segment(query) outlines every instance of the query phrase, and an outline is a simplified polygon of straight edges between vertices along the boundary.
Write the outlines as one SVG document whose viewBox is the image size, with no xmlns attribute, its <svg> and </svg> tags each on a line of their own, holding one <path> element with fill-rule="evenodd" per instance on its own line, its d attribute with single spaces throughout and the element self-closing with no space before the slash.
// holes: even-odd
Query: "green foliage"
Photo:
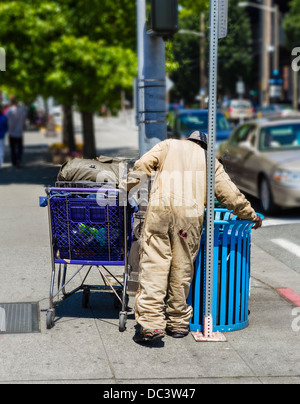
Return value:
<svg viewBox="0 0 300 404">
<path fill-rule="evenodd" d="M 183 15 L 185 15 L 189 13 L 196 13 L 200 14 L 201 11 L 208 10 L 209 6 L 209 0 L 180 0 L 179 2 L 182 7 L 184 8 L 183 13 Z"/>
<path fill-rule="evenodd" d="M 196 36 L 188 34 L 176 35 L 173 43 L 174 59 L 178 64 L 179 68 L 171 74 L 171 78 L 176 84 L 171 93 L 172 98 L 177 101 L 184 99 L 188 105 L 194 103 L 195 97 L 200 88 L 200 38 Z M 193 14 L 181 16 L 180 21 L 180 29 L 184 29 L 199 32 L 200 28 L 200 15 L 196 13 L 191 13 Z"/>
<path fill-rule="evenodd" d="M 220 84 L 223 92 L 230 91 L 234 96 L 236 83 L 240 77 L 248 84 L 251 84 L 251 76 L 253 64 L 252 38 L 251 25 L 250 20 L 244 8 L 238 7 L 239 0 L 229 0 L 229 8 L 228 31 L 227 38 L 220 40 L 219 51 L 219 72 Z"/>
<path fill-rule="evenodd" d="M 169 74 L 170 73 L 177 70 L 179 67 L 179 63 L 175 60 L 174 55 L 173 46 L 173 42 L 169 41 L 166 44 L 166 70 Z"/>
<path fill-rule="evenodd" d="M 63 104 L 65 98 L 73 97 L 80 110 L 90 111 L 92 112 L 96 110 L 104 103 L 108 101 L 114 102 L 116 97 L 120 98 L 120 93 L 115 91 L 117 86 L 126 90 L 132 86 L 132 79 L 136 72 L 136 55 L 129 49 L 116 46 L 107 46 L 104 41 L 92 41 L 86 37 L 78 38 L 71 36 L 61 36 L 59 40 L 52 43 L 49 50 L 53 57 L 53 70 L 47 74 L 46 81 L 47 85 Z"/>
<path fill-rule="evenodd" d="M 253 64 L 252 47 L 252 37 L 250 21 L 244 8 L 238 7 L 237 4 L 240 0 L 229 0 L 229 10 L 228 33 L 228 37 L 219 41 L 219 94 L 223 94 L 230 93 L 235 96 L 235 87 L 239 77 L 242 77 L 246 83 L 251 83 L 251 77 Z M 171 79 L 176 83 L 176 87 L 172 91 L 172 98 L 178 101 L 183 98 L 190 105 L 195 103 L 195 98 L 199 91 L 200 87 L 200 38 L 194 35 L 187 34 L 176 36 L 173 46 L 174 52 L 174 59 L 178 62 L 179 66 L 178 70 L 172 73 Z M 209 2 L 201 0 L 181 0 L 180 5 L 187 7 L 180 11 L 180 29 L 184 29 L 197 32 L 200 32 L 200 16 L 201 12 L 205 12 L 206 24 L 206 48 L 205 55 L 206 77 L 208 76 L 209 44 L 209 9 L 208 11 Z"/>
<path fill-rule="evenodd" d="M 87 36 L 91 40 L 96 41 L 101 39 L 111 46 L 122 46 L 125 48 L 129 48 L 135 51 L 136 47 L 136 2 L 131 0 L 118 0 L 114 1 L 110 0 L 60 0 L 58 1 L 64 8 L 64 12 L 68 17 L 68 21 L 72 29 L 73 35 L 79 37 Z"/>
<path fill-rule="evenodd" d="M 49 65 L 49 59 L 48 44 L 61 33 L 65 26 L 65 20 L 58 5 L 53 2 L 44 2 L 36 1 L 4 1 L 0 3 L 0 46 L 6 50 L 7 60 L 7 71 L 0 74 L 0 85 L 11 89 L 23 99 L 28 99 L 30 100 L 40 93 L 39 89 L 43 86 L 45 71 Z"/>
<path fill-rule="evenodd" d="M 289 11 L 285 16 L 283 24 L 283 27 L 285 31 L 286 37 L 286 44 L 290 47 L 299 46 L 300 42 L 299 37 L 300 39 L 300 26 L 299 22 L 300 16 L 300 1 L 298 0 L 291 0 L 289 3 L 289 7 L 290 7 Z"/>
<path fill-rule="evenodd" d="M 113 104 L 120 99 L 120 88 L 127 89 L 131 88 L 137 65 L 136 54 L 136 2 L 132 0 L 27 0 L 9 1 L 5 0 L 0 3 L 0 44 L 7 52 L 7 71 L 0 74 L 0 86 L 11 89 L 22 99 L 30 101 L 38 94 L 46 96 L 52 95 L 64 104 L 77 103 L 79 107 L 91 111 L 98 109 L 102 103 Z M 246 82 L 251 80 L 252 56 L 250 23 L 245 10 L 237 6 L 238 0 L 230 0 L 228 37 L 220 41 L 219 82 L 221 90 L 234 92 L 235 83 L 241 75 Z M 172 80 L 177 84 L 172 95 L 178 99 L 183 98 L 192 103 L 199 89 L 200 70 L 199 37 L 188 35 L 178 35 L 173 42 L 166 43 L 167 71 L 172 73 Z M 205 10 L 207 32 L 208 36 L 208 0 L 180 0 L 180 29 L 200 30 L 200 13 Z M 287 30 L 295 32 L 295 37 L 299 37 L 296 28 L 297 12 L 300 0 L 293 0 L 290 21 L 286 20 Z M 208 71 L 208 39 L 206 45 L 206 67 Z"/>
<path fill-rule="evenodd" d="M 2 1 L 0 5 L 0 44 L 7 52 L 7 71 L 0 76 L 0 86 L 12 89 L 24 100 L 30 100 L 39 94 L 46 96 L 52 95 L 61 102 L 71 106 L 75 100 L 81 108 L 91 111 L 97 109 L 104 102 L 114 102 L 117 95 L 115 89 L 120 88 L 129 89 L 132 85 L 137 65 L 135 52 L 136 34 L 136 20 L 135 4 L 130 0 L 118 0 L 113 2 L 109 0 L 60 0 L 52 1 L 32 0 Z"/>
</svg>

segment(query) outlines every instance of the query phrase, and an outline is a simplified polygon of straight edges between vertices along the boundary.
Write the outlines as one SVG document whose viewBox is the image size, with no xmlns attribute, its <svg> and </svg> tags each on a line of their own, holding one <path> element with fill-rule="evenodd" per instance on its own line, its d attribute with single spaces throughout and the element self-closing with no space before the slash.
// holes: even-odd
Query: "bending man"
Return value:
<svg viewBox="0 0 300 404">
<path fill-rule="evenodd" d="M 206 201 L 206 161 L 207 135 L 195 131 L 187 141 L 170 139 L 160 143 L 136 162 L 133 170 L 128 176 L 126 184 L 128 192 L 142 182 L 145 177 L 149 177 L 156 172 L 141 238 L 139 288 L 136 296 L 135 309 L 135 316 L 140 328 L 134 337 L 135 342 L 142 343 L 164 337 L 167 332 L 175 338 L 185 337 L 189 332 L 189 323 L 194 310 L 186 303 L 194 273 L 194 263 L 200 247 Z M 255 229 L 262 225 L 261 218 L 256 213 L 244 196 L 233 183 L 225 172 L 220 162 L 216 160 L 215 187 L 215 193 L 218 200 L 241 219 L 255 221 Z M 164 308 L 166 296 L 168 297 L 166 312 Z"/>
</svg>

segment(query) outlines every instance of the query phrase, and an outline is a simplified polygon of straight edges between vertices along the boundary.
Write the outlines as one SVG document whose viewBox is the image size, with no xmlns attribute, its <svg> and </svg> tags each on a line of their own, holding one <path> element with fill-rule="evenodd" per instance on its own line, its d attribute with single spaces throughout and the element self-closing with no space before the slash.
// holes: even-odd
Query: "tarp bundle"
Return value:
<svg viewBox="0 0 300 404">
<path fill-rule="evenodd" d="M 101 156 L 95 160 L 76 158 L 63 164 L 58 175 L 57 180 L 62 182 L 64 181 L 68 182 L 89 181 L 97 183 L 111 183 L 118 186 L 121 181 L 127 173 L 127 165 L 125 160 L 121 159 L 104 156 Z"/>
</svg>

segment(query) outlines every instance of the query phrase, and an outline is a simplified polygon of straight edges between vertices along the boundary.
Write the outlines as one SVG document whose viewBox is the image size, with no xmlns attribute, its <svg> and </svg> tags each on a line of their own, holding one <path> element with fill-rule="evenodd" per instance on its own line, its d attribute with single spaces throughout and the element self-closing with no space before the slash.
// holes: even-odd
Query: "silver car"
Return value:
<svg viewBox="0 0 300 404">
<path fill-rule="evenodd" d="M 260 199 L 262 208 L 265 214 L 274 214 L 278 207 L 287 208 L 300 207 L 300 118 L 287 120 L 281 119 L 266 119 L 258 121 L 249 122 L 237 127 L 227 142 L 223 143 L 220 147 L 218 156 L 222 162 L 227 172 L 238 187 L 243 191 Z"/>
</svg>

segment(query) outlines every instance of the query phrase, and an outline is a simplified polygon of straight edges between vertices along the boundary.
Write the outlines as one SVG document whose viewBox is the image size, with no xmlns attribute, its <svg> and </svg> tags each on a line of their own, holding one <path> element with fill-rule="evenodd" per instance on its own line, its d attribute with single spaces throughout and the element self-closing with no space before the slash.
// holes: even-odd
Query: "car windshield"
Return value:
<svg viewBox="0 0 300 404">
<path fill-rule="evenodd" d="M 179 115 L 178 129 L 181 134 L 186 134 L 197 130 L 205 132 L 208 132 L 208 114 L 202 114 L 191 112 L 192 113 L 181 114 Z M 226 118 L 221 114 L 217 114 L 217 131 L 230 131 L 230 126 Z"/>
<path fill-rule="evenodd" d="M 242 108 L 240 109 L 247 108 L 251 108 L 252 106 L 250 102 L 246 101 L 233 101 L 231 105 L 233 109 L 234 108 Z"/>
<path fill-rule="evenodd" d="M 287 124 L 275 126 L 266 127 L 261 130 L 260 139 L 260 150 L 265 151 L 275 151 L 295 149 L 300 149 L 300 121 L 299 124 Z"/>
</svg>

